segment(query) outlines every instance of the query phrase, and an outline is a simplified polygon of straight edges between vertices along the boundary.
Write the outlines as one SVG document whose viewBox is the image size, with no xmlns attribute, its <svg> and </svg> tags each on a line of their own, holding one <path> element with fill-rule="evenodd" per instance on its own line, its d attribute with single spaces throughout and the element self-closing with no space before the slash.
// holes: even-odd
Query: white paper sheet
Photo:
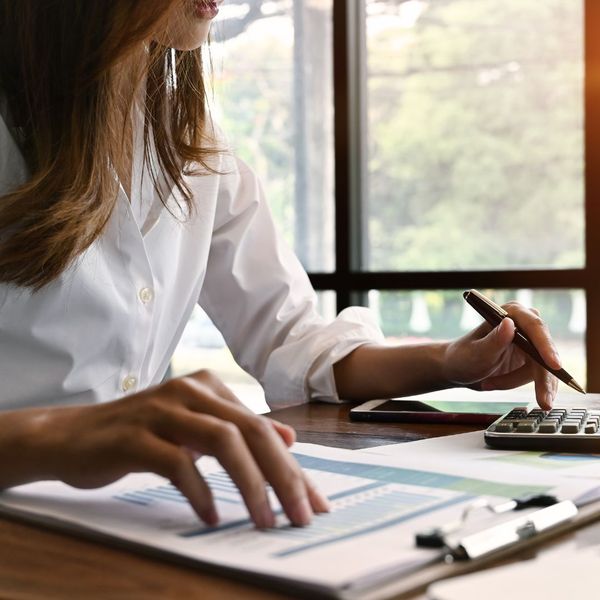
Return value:
<svg viewBox="0 0 600 600">
<path fill-rule="evenodd" d="M 452 468 L 452 465 L 458 465 L 460 469 L 467 468 L 471 475 L 490 470 L 497 472 L 507 469 L 533 472 L 538 474 L 553 473 L 562 477 L 579 477 L 600 479 L 600 454 L 567 453 L 528 451 L 496 450 L 485 445 L 483 430 L 467 433 L 416 441 L 409 444 L 402 443 L 371 448 L 363 451 L 374 455 L 392 458 L 402 463 L 418 452 L 420 465 L 443 464 L 444 469 Z"/>
<path fill-rule="evenodd" d="M 421 452 L 409 452 L 404 459 L 298 443 L 292 451 L 318 487 L 332 499 L 332 513 L 315 517 L 312 526 L 301 528 L 290 527 L 285 516 L 279 515 L 276 529 L 258 532 L 252 525 L 236 488 L 215 460 L 204 457 L 199 462 L 199 467 L 214 492 L 222 523 L 213 529 L 203 526 L 179 492 L 166 480 L 150 474 L 134 474 L 100 490 L 77 490 L 59 482 L 41 482 L 18 487 L 0 493 L 0 512 L 33 516 L 38 522 L 59 524 L 83 532 L 96 532 L 194 561 L 290 581 L 300 586 L 342 595 L 344 590 L 365 589 L 439 558 L 438 551 L 415 548 L 414 533 L 455 519 L 474 498 L 483 495 L 495 502 L 532 492 L 556 493 L 561 499 L 573 499 L 597 487 L 598 481 L 562 477 L 551 472 L 533 473 L 512 468 L 483 469 L 475 476 L 453 468 L 445 469 L 443 460 L 434 465 L 421 459 Z M 272 494 L 272 504 L 276 509 L 279 505 Z"/>
<path fill-rule="evenodd" d="M 600 553 L 597 548 L 579 551 L 572 545 L 566 545 L 559 550 L 541 557 L 438 582 L 428 588 L 427 595 L 431 600 L 495 600 L 506 600 L 507 596 L 512 600 L 564 600 L 569 598 L 590 599 L 598 597 L 598 587 L 595 575 L 600 564 Z"/>
</svg>

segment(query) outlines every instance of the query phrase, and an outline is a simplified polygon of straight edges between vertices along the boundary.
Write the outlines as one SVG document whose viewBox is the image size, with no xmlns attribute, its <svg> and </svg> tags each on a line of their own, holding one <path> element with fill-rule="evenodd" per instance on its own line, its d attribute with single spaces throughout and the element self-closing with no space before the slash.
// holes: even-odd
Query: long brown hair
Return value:
<svg viewBox="0 0 600 600">
<path fill-rule="evenodd" d="M 152 40 L 175 4 L 186 0 L 0 0 L 0 92 L 7 97 L 13 132 L 24 155 L 30 175 L 29 181 L 0 198 L 0 281 L 38 289 L 56 278 L 101 235 L 115 206 L 118 184 L 114 173 L 125 172 L 129 138 L 124 134 L 134 100 L 134 93 L 123 93 L 123 78 L 146 87 L 144 139 L 144 155 L 147 161 L 151 140 L 156 148 L 160 171 L 179 190 L 182 201 L 192 210 L 192 196 L 182 176 L 196 166 L 210 173 L 210 157 L 219 151 L 207 125 L 207 111 L 201 49 L 188 52 L 173 51 Z M 161 192 L 154 173 L 155 188 Z"/>
</svg>

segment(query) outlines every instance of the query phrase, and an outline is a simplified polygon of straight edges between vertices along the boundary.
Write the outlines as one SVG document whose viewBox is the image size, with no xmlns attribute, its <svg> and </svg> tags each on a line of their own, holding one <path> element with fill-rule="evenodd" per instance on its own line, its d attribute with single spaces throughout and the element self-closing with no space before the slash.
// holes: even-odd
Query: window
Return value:
<svg viewBox="0 0 600 600">
<path fill-rule="evenodd" d="M 213 28 L 210 50 L 215 92 L 215 113 L 220 124 L 232 142 L 236 154 L 250 164 L 262 181 L 269 204 L 280 230 L 308 270 L 331 273 L 335 266 L 333 105 L 332 0 L 290 1 L 228 0 L 220 8 L 220 13 Z M 219 374 L 247 404 L 257 411 L 267 410 L 262 391 L 255 381 L 235 364 L 220 335 L 203 311 L 197 308 L 173 357 L 171 375 L 180 375 L 199 368 L 210 368 Z M 336 299 L 332 292 L 322 291 L 318 294 L 321 313 L 331 319 L 335 314 Z"/>
<path fill-rule="evenodd" d="M 313 284 L 338 291 L 338 308 L 357 302 L 375 307 L 388 337 L 431 339 L 459 335 L 465 314 L 459 292 L 472 286 L 492 293 L 500 300 L 512 295 L 541 308 L 555 335 L 567 369 L 581 373 L 590 390 L 600 389 L 600 378 L 590 367 L 600 360 L 600 324 L 588 307 L 598 306 L 597 272 L 600 250 L 592 238 L 599 217 L 591 201 L 600 185 L 594 147 L 600 140 L 592 112 L 583 108 L 598 104 L 596 86 L 586 85 L 599 61 L 600 49 L 589 33 L 600 26 L 600 6 L 581 0 L 509 0 L 499 3 L 492 0 L 361 0 L 354 3 L 334 2 L 335 109 L 336 121 L 336 271 L 332 275 L 312 273 Z"/>
<path fill-rule="evenodd" d="M 366 15 L 367 173 L 365 269 L 384 271 L 454 271 L 458 270 L 579 269 L 585 265 L 584 231 L 583 140 L 583 3 L 579 0 L 502 0 L 386 1 L 366 0 Z"/>
<path fill-rule="evenodd" d="M 218 115 L 240 155 L 258 172 L 279 226 L 300 257 L 322 299 L 325 314 L 331 314 L 333 297 L 339 310 L 354 303 L 371 306 L 379 316 L 384 333 L 395 340 L 438 339 L 459 335 L 476 322 L 461 298 L 461 291 L 475 286 L 500 300 L 515 297 L 540 309 L 555 336 L 566 368 L 593 391 L 600 391 L 600 377 L 591 367 L 600 361 L 600 319 L 589 309 L 600 305 L 600 248 L 595 241 L 600 215 L 592 202 L 600 189 L 600 122 L 590 107 L 600 105 L 600 88 L 593 76 L 600 66 L 600 6 L 589 0 L 315 0 L 228 0 L 222 7 L 212 48 Z"/>
<path fill-rule="evenodd" d="M 432 284 L 438 272 L 542 270 L 546 272 L 585 268 L 584 145 L 584 85 L 583 2 L 571 0 L 547 0 L 543 2 L 472 0 L 421 1 L 366 0 L 362 16 L 365 28 L 366 76 L 362 82 L 366 99 L 366 186 L 362 213 L 367 221 L 362 242 L 363 270 L 431 273 Z M 460 292 L 415 291 L 406 293 L 384 292 L 369 297 L 376 298 L 385 332 L 433 338 L 460 335 L 474 324 L 470 308 L 462 305 Z M 581 290 L 525 289 L 493 292 L 497 300 L 514 296 L 525 304 L 539 307 L 556 339 L 563 361 L 585 381 L 585 296 Z"/>
</svg>

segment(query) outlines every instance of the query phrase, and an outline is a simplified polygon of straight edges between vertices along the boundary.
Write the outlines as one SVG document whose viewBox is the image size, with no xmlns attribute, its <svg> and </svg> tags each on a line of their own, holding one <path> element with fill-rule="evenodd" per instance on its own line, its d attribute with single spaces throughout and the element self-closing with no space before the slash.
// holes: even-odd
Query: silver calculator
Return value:
<svg viewBox="0 0 600 600">
<path fill-rule="evenodd" d="M 513 409 L 498 419 L 487 428 L 484 433 L 485 443 L 494 448 L 520 450 L 532 450 L 566 452 L 600 453 L 600 410 L 581 408 L 557 408 L 547 411 L 537 408 L 518 407 Z"/>
</svg>

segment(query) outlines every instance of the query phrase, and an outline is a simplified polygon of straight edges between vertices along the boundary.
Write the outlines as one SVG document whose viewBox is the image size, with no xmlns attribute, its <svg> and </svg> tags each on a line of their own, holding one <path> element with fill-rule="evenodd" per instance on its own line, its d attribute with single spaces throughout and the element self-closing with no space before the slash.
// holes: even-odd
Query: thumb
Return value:
<svg viewBox="0 0 600 600">
<path fill-rule="evenodd" d="M 493 355 L 501 355 L 510 345 L 514 338 L 516 327 L 513 320 L 507 317 L 502 320 L 500 324 L 493 329 L 483 338 L 480 341 L 482 353 Z"/>
</svg>

